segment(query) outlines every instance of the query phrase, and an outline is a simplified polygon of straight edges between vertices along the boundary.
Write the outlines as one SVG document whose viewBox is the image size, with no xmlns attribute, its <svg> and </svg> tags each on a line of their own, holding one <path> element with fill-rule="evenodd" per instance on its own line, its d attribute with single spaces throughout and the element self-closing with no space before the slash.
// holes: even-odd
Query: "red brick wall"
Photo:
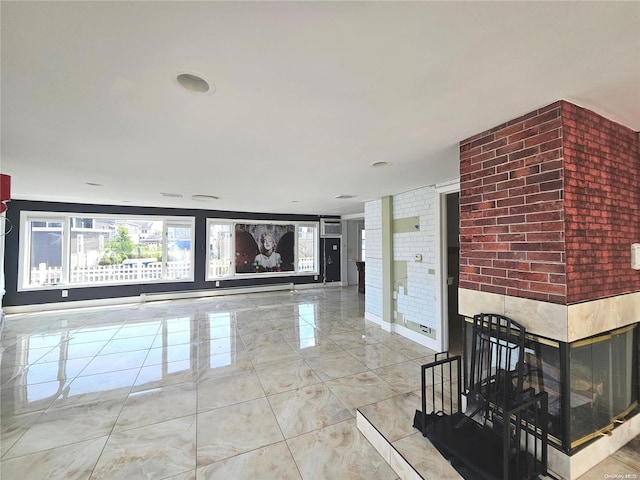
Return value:
<svg viewBox="0 0 640 480">
<path fill-rule="evenodd" d="M 630 244 L 640 241 L 640 165 L 637 133 L 569 103 L 560 101 L 462 141 L 460 145 L 461 194 L 460 199 L 460 287 L 562 304 L 571 303 L 640 290 L 640 272 L 630 269 Z"/>
<path fill-rule="evenodd" d="M 572 303 L 626 293 L 640 290 L 640 271 L 630 269 L 630 244 L 640 241 L 640 140 L 637 132 L 570 103 L 562 102 L 563 136 L 563 152 L 565 168 L 565 205 L 567 302 Z"/>
<path fill-rule="evenodd" d="M 465 140 L 460 145 L 460 166 L 461 184 L 460 207 L 460 287 L 470 289 L 559 303 L 566 302 L 566 291 L 563 198 L 562 126 L 561 103 L 558 102 Z"/>
</svg>

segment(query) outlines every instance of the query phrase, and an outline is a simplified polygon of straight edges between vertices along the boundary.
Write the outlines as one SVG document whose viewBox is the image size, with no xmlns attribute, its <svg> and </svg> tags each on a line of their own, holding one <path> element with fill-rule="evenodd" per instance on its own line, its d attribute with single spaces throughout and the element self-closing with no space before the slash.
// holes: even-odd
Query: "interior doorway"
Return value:
<svg viewBox="0 0 640 480">
<path fill-rule="evenodd" d="M 446 225 L 446 287 L 445 292 L 447 309 L 448 346 L 448 350 L 454 354 L 462 354 L 463 342 L 462 336 L 463 318 L 459 315 L 458 300 L 459 273 L 460 257 L 459 228 L 460 219 L 459 210 L 459 192 L 455 192 L 446 194 L 446 203 L 444 201 Z"/>
<path fill-rule="evenodd" d="M 341 257 L 340 248 L 341 238 L 330 238 L 326 237 L 322 239 L 324 244 L 323 256 L 324 278 L 325 282 L 341 282 Z"/>
</svg>

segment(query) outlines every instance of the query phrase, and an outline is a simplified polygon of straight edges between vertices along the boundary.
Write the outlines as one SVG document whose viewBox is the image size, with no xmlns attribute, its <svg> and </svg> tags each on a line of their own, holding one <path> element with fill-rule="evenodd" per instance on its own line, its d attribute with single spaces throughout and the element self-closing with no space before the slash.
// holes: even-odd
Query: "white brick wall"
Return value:
<svg viewBox="0 0 640 480">
<path fill-rule="evenodd" d="M 407 261 L 407 279 L 400 282 L 407 288 L 398 288 L 397 310 L 408 320 L 436 329 L 440 327 L 435 317 L 436 307 L 435 302 L 436 291 L 435 274 L 437 262 L 436 257 L 436 224 L 438 217 L 435 210 L 436 192 L 434 187 L 425 187 L 393 196 L 393 219 L 419 217 L 420 231 L 393 234 L 393 249 L 394 261 Z M 365 310 L 369 313 L 382 318 L 382 206 L 381 199 L 365 203 L 366 254 L 365 287 L 366 285 Z M 414 262 L 414 254 L 422 254 L 422 262 Z"/>
<path fill-rule="evenodd" d="M 398 292 L 397 305 L 397 312 L 403 314 L 405 319 L 428 326 L 435 329 L 439 328 L 439 322 L 436 322 L 435 314 L 436 308 L 435 304 L 436 286 L 435 282 L 436 256 L 435 237 L 437 217 L 435 210 L 435 198 L 436 193 L 434 187 L 426 187 L 393 196 L 393 219 L 412 217 L 419 217 L 420 231 L 405 233 L 396 233 L 393 238 L 394 256 L 394 261 L 407 261 L 407 279 L 403 282 L 407 288 L 400 288 Z M 414 262 L 414 254 L 422 254 L 422 262 Z"/>
<path fill-rule="evenodd" d="M 365 261 L 365 311 L 377 317 L 382 318 L 382 307 L 383 303 L 382 298 L 382 204 L 381 200 L 376 200 L 365 203 L 366 256 Z"/>
</svg>

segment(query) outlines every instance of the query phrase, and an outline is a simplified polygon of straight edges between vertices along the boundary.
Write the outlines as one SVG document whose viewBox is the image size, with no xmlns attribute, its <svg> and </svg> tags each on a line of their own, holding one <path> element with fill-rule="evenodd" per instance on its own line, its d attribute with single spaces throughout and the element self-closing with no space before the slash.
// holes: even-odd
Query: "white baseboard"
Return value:
<svg viewBox="0 0 640 480">
<path fill-rule="evenodd" d="M 381 317 L 370 312 L 365 311 L 364 315 L 365 319 L 382 326 L 383 321 Z"/>
<path fill-rule="evenodd" d="M 398 334 L 415 342 L 437 352 L 439 351 L 439 342 L 420 333 L 398 324 L 385 322 L 381 317 L 370 312 L 365 312 L 364 316 L 366 320 L 368 320 L 377 324 L 385 331 Z"/>
<path fill-rule="evenodd" d="M 420 333 L 398 324 L 392 324 L 393 332 L 398 334 L 432 350 L 439 353 L 439 348 L 440 346 L 438 341 Z"/>
<path fill-rule="evenodd" d="M 173 292 L 143 293 L 138 296 L 121 297 L 48 303 L 16 306 L 6 306 L 2 308 L 7 315 L 14 314 L 58 310 L 135 304 L 148 302 L 195 298 L 213 297 L 222 296 L 276 291 L 333 288 L 342 288 L 342 282 L 332 282 L 325 284 L 321 283 L 301 284 L 290 283 L 259 286 L 224 288 L 215 289 Z"/>
</svg>

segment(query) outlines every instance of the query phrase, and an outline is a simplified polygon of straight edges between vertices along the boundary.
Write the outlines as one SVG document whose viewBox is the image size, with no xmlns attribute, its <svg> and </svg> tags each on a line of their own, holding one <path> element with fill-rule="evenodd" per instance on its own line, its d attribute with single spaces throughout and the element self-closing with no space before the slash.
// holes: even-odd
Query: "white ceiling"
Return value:
<svg viewBox="0 0 640 480">
<path fill-rule="evenodd" d="M 13 198 L 22 199 L 281 213 L 350 214 L 361 212 L 365 201 L 458 177 L 458 141 L 563 98 L 640 131 L 640 2 L 124 2 L 1 2 L 1 94 L 2 172 L 12 176 Z M 197 73 L 215 84 L 215 94 L 198 95 L 184 91 L 174 78 L 182 72 Z M 191 200 L 193 193 L 220 196 L 214 203 Z M 358 195 L 352 200 L 334 200 L 337 194 Z M 370 167 L 376 161 L 392 162 L 387 168 Z M 160 192 L 181 194 L 183 198 L 165 198 Z"/>
</svg>

